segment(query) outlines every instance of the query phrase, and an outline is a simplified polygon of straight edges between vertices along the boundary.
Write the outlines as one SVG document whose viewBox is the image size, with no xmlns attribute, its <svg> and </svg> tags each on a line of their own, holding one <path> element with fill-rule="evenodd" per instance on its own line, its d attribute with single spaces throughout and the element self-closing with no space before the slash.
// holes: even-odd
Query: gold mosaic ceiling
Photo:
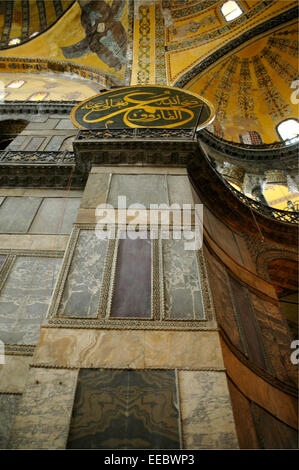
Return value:
<svg viewBox="0 0 299 470">
<path fill-rule="evenodd" d="M 227 53 L 215 59 L 210 66 L 180 85 L 181 79 L 216 52 L 253 29 L 297 6 L 297 0 L 237 0 L 243 15 L 227 23 L 221 12 L 222 0 L 99 0 L 56 1 L 52 0 L 15 0 L 0 3 L 0 30 L 3 60 L 8 61 L 15 57 L 38 61 L 43 59 L 70 65 L 68 70 L 80 65 L 80 76 L 84 78 L 84 70 L 88 68 L 85 78 L 90 79 L 92 68 L 117 85 L 152 84 L 183 86 L 204 96 L 215 104 L 217 111 L 216 132 L 226 139 L 239 142 L 241 134 L 250 130 L 258 134 L 263 142 L 268 143 L 279 140 L 275 128 L 279 121 L 296 115 L 298 109 L 291 102 L 290 86 L 295 79 L 297 66 L 296 25 L 297 19 L 286 26 L 286 22 L 253 38 Z M 25 42 L 15 47 L 7 47 L 8 40 L 19 36 Z M 28 41 L 29 36 L 37 30 L 45 31 Z M 9 71 L 10 65 L 5 61 L 5 72 Z M 20 69 L 13 65 L 14 72 Z"/>
<path fill-rule="evenodd" d="M 254 131 L 257 138 L 256 143 L 270 143 L 280 140 L 276 130 L 278 124 L 288 118 L 298 118 L 298 99 L 294 98 L 296 85 L 295 81 L 299 77 L 298 70 L 298 28 L 297 19 L 287 25 L 279 27 L 244 44 L 220 60 L 189 83 L 186 88 L 203 96 L 213 103 L 216 109 L 216 118 L 211 129 L 220 137 L 230 141 L 241 142 L 240 136 L 249 131 Z"/>
<path fill-rule="evenodd" d="M 22 43 L 30 39 L 30 37 L 34 37 L 53 25 L 65 12 L 74 2 L 74 0 L 49 0 L 45 1 L 35 0 L 6 0 L 0 2 L 0 49 L 13 46 L 16 43 Z"/>
</svg>

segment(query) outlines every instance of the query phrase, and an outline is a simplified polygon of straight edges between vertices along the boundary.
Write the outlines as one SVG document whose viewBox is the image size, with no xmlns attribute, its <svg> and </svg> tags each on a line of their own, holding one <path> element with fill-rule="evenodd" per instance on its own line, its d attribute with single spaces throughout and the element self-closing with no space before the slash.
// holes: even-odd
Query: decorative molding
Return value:
<svg viewBox="0 0 299 470">
<path fill-rule="evenodd" d="M 21 101 L 0 101 L 0 115 L 11 114 L 48 114 L 57 115 L 64 114 L 69 115 L 74 106 L 79 103 L 76 101 L 49 101 L 41 101 L 37 102 Z"/>
<path fill-rule="evenodd" d="M 240 162 L 249 161 L 257 163 L 265 161 L 273 162 L 275 160 L 295 159 L 297 160 L 299 145 L 298 143 L 286 146 L 284 142 L 276 142 L 272 144 L 250 145 L 232 142 L 230 142 L 214 135 L 205 129 L 197 133 L 199 141 L 208 145 L 211 149 L 215 150 L 224 156 L 227 156 Z"/>
<path fill-rule="evenodd" d="M 92 224 L 88 225 L 75 226 L 72 232 L 57 282 L 53 294 L 46 320 L 42 326 L 66 328 L 123 329 L 185 330 L 208 330 L 215 331 L 217 329 L 211 296 L 204 259 L 201 250 L 197 255 L 200 280 L 202 288 L 202 293 L 203 303 L 206 315 L 204 320 L 172 320 L 164 319 L 164 301 L 162 301 L 164 284 L 163 273 L 161 243 L 161 239 L 152 240 L 152 318 L 148 319 L 128 318 L 112 318 L 109 316 L 111 308 L 111 304 L 114 288 L 115 269 L 117 261 L 117 256 L 118 240 L 109 240 L 104 265 L 103 280 L 99 297 L 98 318 L 62 317 L 58 314 L 60 304 L 68 275 L 75 251 L 81 230 L 95 230 L 96 226 Z"/>
<path fill-rule="evenodd" d="M 13 344 L 12 344 L 5 344 L 4 349 L 5 347 L 5 355 L 12 355 L 17 356 L 15 355 L 26 356 L 33 356 L 34 352 L 36 346 L 34 345 Z"/>
<path fill-rule="evenodd" d="M 31 151 L 13 151 L 9 150 L 7 151 L 3 150 L 5 151 L 0 151 L 0 165 L 4 164 L 8 164 L 12 163 L 23 164 L 43 165 L 44 164 L 48 165 L 71 164 L 75 164 L 75 157 L 73 152 L 65 151 Z"/>
<path fill-rule="evenodd" d="M 99 85 L 99 92 L 103 91 L 103 88 L 109 88 L 113 86 L 120 86 L 121 84 L 116 78 L 107 73 L 100 72 L 99 69 L 84 65 L 77 64 L 72 62 L 43 58 L 41 59 L 34 57 L 25 58 L 21 57 L 0 57 L 0 68 L 2 72 L 10 72 L 14 73 L 21 72 L 47 73 L 48 72 L 71 74 L 90 81 Z"/>
</svg>

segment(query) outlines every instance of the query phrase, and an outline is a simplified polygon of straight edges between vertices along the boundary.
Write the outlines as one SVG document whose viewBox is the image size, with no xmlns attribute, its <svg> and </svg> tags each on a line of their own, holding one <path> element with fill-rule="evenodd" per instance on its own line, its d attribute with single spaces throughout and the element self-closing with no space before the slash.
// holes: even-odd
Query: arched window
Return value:
<svg viewBox="0 0 299 470">
<path fill-rule="evenodd" d="M 239 135 L 240 141 L 241 143 L 251 145 L 259 145 L 263 144 L 261 137 L 258 132 L 254 131 L 246 131 Z"/>
<path fill-rule="evenodd" d="M 222 5 L 221 10 L 222 13 L 224 17 L 228 22 L 233 20 L 240 16 L 243 13 L 237 2 L 232 0 L 229 0 Z"/>
<path fill-rule="evenodd" d="M 277 127 L 277 131 L 279 136 L 285 143 L 287 145 L 295 143 L 299 141 L 299 123 L 297 119 L 287 119 L 279 124 Z"/>
</svg>

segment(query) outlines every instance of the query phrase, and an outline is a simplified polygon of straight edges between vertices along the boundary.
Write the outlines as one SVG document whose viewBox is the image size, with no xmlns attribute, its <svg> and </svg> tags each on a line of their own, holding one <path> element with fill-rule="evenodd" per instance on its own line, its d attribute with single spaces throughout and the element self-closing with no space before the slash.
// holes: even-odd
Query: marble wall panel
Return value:
<svg viewBox="0 0 299 470">
<path fill-rule="evenodd" d="M 50 130 L 54 129 L 57 124 L 58 124 L 60 120 L 58 119 L 52 118 L 48 118 L 43 122 L 31 122 L 27 125 L 26 130 L 26 131 L 31 130 Z"/>
<path fill-rule="evenodd" d="M 0 196 L 0 207 L 5 198 L 4 196 Z"/>
<path fill-rule="evenodd" d="M 98 308 L 106 253 L 108 241 L 98 239 L 94 230 L 82 230 L 80 233 L 64 289 L 59 309 L 59 315 L 63 316 L 80 317 L 90 317 L 94 318 L 98 316 Z"/>
<path fill-rule="evenodd" d="M 189 449 L 238 449 L 238 443 L 225 372 L 205 371 L 179 371 L 178 375 L 180 399 L 180 403 L 184 448 Z"/>
<path fill-rule="evenodd" d="M 51 328 L 41 328 L 41 336 L 34 355 L 35 362 L 46 365 L 85 367 L 144 368 L 166 368 L 170 369 L 177 368 L 224 367 L 218 331 L 169 331 L 117 330 L 70 329 Z"/>
<path fill-rule="evenodd" d="M 236 280 L 232 276 L 228 275 L 232 296 L 233 303 L 236 315 L 239 319 L 240 323 L 246 343 L 249 359 L 258 364 L 261 368 L 266 369 L 266 363 L 264 355 L 262 338 L 260 337 L 253 310 L 251 303 L 251 299 L 247 289 Z"/>
<path fill-rule="evenodd" d="M 112 301 L 110 317 L 151 318 L 151 240 L 145 239 L 138 239 L 134 240 L 128 239 L 119 239 L 117 261 L 114 284 L 114 292 Z"/>
<path fill-rule="evenodd" d="M 29 365 L 32 361 L 32 356 L 7 355 L 6 353 L 5 358 L 5 363 L 0 365 L 0 393 L 22 393 L 24 390 L 27 377 L 29 370 Z"/>
<path fill-rule="evenodd" d="M 59 123 L 57 124 L 56 129 L 65 130 L 76 130 L 76 128 L 72 123 L 70 119 L 60 119 Z"/>
<path fill-rule="evenodd" d="M 33 137 L 30 141 L 26 146 L 24 150 L 29 151 L 37 151 L 40 147 L 44 141 L 45 139 L 45 137 Z"/>
<path fill-rule="evenodd" d="M 184 249 L 185 240 L 174 240 L 171 239 L 162 241 L 164 281 L 165 317 L 170 319 L 191 320 L 203 320 L 205 317 L 202 299 L 198 265 L 195 251 Z"/>
<path fill-rule="evenodd" d="M 4 256 L 0 255 L 0 271 L 6 259 L 6 256 L 2 255 Z"/>
<path fill-rule="evenodd" d="M 52 136 L 48 144 L 46 146 L 44 150 L 47 151 L 59 151 L 62 144 L 65 138 L 65 136 Z"/>
<path fill-rule="evenodd" d="M 28 137 L 26 136 L 18 135 L 9 145 L 6 149 L 6 150 L 10 150 L 14 151 L 16 150 L 20 150 L 25 141 Z"/>
<path fill-rule="evenodd" d="M 42 320 L 46 315 L 49 302 L 51 296 L 61 263 L 61 259 L 57 258 L 21 257 L 17 257 L 12 269 L 5 284 L 0 293 L 0 339 L 7 344 L 36 344 L 39 336 L 40 327 Z"/>
<path fill-rule="evenodd" d="M 80 370 L 67 448 L 94 449 L 180 449 L 177 396 L 174 371 L 136 370 L 124 370 L 120 371 L 110 370 L 84 369 Z"/>
<path fill-rule="evenodd" d="M 89 174 L 88 180 L 86 185 L 84 191 L 81 202 L 81 208 L 96 208 L 100 204 L 106 203 L 107 195 L 109 186 L 110 174 Z"/>
<path fill-rule="evenodd" d="M 42 449 L 46 450 L 59 449 L 64 449 L 66 445 L 75 392 L 78 374 L 78 370 L 50 369 L 31 368 L 25 391 L 19 405 L 18 414 L 11 432 L 8 448 L 13 449 Z"/>
<path fill-rule="evenodd" d="M 69 234 L 72 229 L 72 225 L 76 218 L 78 209 L 80 205 L 80 198 L 44 198 L 36 216 L 29 230 L 30 233 L 46 233 Z"/>
<path fill-rule="evenodd" d="M 170 203 L 171 204 L 177 203 L 181 205 L 185 204 L 189 204 L 193 205 L 194 204 L 191 191 L 191 187 L 188 176 L 180 175 L 168 175 L 167 178 Z"/>
<path fill-rule="evenodd" d="M 149 208 L 150 204 L 160 204 L 162 203 L 169 204 L 168 197 L 166 175 L 133 175 L 113 174 L 112 176 L 110 189 L 108 197 L 108 203 L 113 205 L 114 208 L 118 207 L 118 195 L 126 196 L 127 207 L 136 203 L 142 204 L 147 208 Z"/>
<path fill-rule="evenodd" d="M 0 393 L 0 449 L 6 449 L 9 439 L 11 428 L 15 419 L 16 414 L 18 405 L 21 397 L 21 395 L 3 394 Z"/>
<path fill-rule="evenodd" d="M 0 233 L 26 233 L 29 228 L 42 199 L 38 197 L 7 197 L 3 203 L 0 208 Z"/>
</svg>

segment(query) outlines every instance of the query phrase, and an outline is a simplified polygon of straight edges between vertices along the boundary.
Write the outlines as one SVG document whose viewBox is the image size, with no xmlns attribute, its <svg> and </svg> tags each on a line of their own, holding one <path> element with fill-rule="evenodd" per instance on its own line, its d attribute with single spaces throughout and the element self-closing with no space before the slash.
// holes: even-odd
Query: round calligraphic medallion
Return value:
<svg viewBox="0 0 299 470">
<path fill-rule="evenodd" d="M 106 129 L 141 128 L 176 128 L 201 129 L 211 123 L 215 116 L 214 108 L 208 101 L 193 93 L 176 88 L 159 86 L 129 86 L 104 92 L 86 100 L 74 108 L 71 113 L 71 119 L 75 126 L 81 129 Z"/>
</svg>

